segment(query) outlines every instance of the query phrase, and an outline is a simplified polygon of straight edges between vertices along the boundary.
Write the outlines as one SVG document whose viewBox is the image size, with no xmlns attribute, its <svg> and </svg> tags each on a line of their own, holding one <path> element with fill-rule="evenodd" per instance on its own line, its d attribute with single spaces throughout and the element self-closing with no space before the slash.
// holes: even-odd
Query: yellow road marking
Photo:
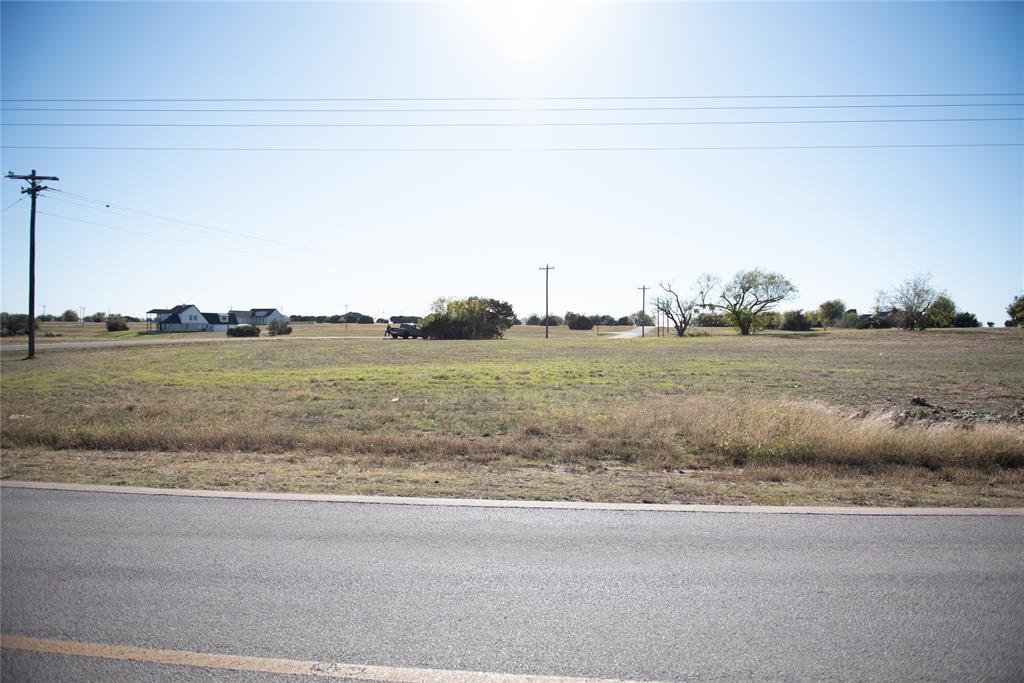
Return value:
<svg viewBox="0 0 1024 683">
<path fill-rule="evenodd" d="M 526 675 L 419 668 L 377 666 L 206 653 L 181 650 L 158 649 L 119 645 L 39 638 L 4 633 L 0 638 L 0 648 L 33 652 L 216 669 L 319 677 L 339 679 L 380 681 L 386 683 L 631 683 L 615 679 L 605 679 Z"/>
</svg>

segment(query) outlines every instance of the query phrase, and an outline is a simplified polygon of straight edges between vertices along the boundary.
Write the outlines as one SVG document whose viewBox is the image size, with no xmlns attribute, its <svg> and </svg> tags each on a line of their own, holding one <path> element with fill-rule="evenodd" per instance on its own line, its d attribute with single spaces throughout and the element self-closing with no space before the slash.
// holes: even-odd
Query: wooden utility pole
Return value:
<svg viewBox="0 0 1024 683">
<path fill-rule="evenodd" d="M 641 325 L 642 337 L 645 337 L 645 324 L 646 292 L 648 288 L 646 285 L 636 288 L 642 291 L 642 306 L 640 310 L 640 316 Z"/>
<path fill-rule="evenodd" d="M 549 265 L 538 268 L 545 271 L 545 339 L 549 338 L 549 312 L 548 308 L 549 304 L 549 271 L 555 268 Z"/>
<path fill-rule="evenodd" d="M 29 175 L 17 175 L 10 172 L 5 176 L 9 179 L 24 180 L 29 181 L 29 187 L 21 189 L 21 193 L 30 195 L 31 199 L 29 253 L 28 324 L 28 354 L 26 359 L 34 359 L 35 342 L 35 229 L 37 194 L 49 188 L 38 183 L 42 180 L 58 181 L 58 177 L 37 175 L 36 170 L 33 169 Z"/>
</svg>

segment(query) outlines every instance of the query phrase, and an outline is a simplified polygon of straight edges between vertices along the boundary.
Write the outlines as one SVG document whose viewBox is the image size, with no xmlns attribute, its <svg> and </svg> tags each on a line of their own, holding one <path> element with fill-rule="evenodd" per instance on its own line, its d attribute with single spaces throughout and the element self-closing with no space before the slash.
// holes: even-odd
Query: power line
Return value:
<svg viewBox="0 0 1024 683">
<path fill-rule="evenodd" d="M 13 202 L 2 210 L 2 213 L 5 213 L 24 200 L 24 195 Z"/>
<path fill-rule="evenodd" d="M 168 236 L 145 232 L 117 226 L 46 212 L 38 211 L 39 214 L 107 229 L 139 235 L 174 242 L 196 246 L 206 249 L 210 249 L 266 258 L 287 260 L 310 265 L 324 266 L 324 264 L 284 256 L 264 254 L 226 247 L 215 246 Z"/>
<path fill-rule="evenodd" d="M 998 103 L 961 103 L 877 104 L 811 105 L 752 105 L 730 106 L 655 106 L 633 107 L 514 107 L 492 108 L 324 108 L 309 109 L 289 108 L 55 108 L 33 107 L 0 107 L 0 111 L 7 112 L 130 113 L 483 113 L 540 112 L 577 112 L 682 111 L 767 110 L 795 110 L 865 109 L 910 108 L 989 107 L 1024 107 L 1024 103 Z"/>
<path fill-rule="evenodd" d="M 210 226 L 143 211 L 64 191 L 54 190 L 66 195 L 72 196 L 84 201 L 103 205 L 103 207 L 89 206 L 50 195 L 51 199 L 65 203 L 97 211 L 102 211 L 131 219 L 184 230 L 213 232 L 235 237 L 265 242 L 270 244 L 303 250 L 319 254 L 326 253 L 323 249 L 293 243 Z M 121 211 L 114 211 L 109 207 L 113 207 Z M 140 214 L 135 216 L 130 214 Z M 176 223 L 181 225 L 172 225 Z"/>
<path fill-rule="evenodd" d="M 365 127 L 382 128 L 450 128 L 477 127 L 490 128 L 513 127 L 577 127 L 630 126 L 678 126 L 701 125 L 826 124 L 933 123 L 962 122 L 1015 122 L 1024 121 L 1023 117 L 965 117 L 959 118 L 844 119 L 758 120 L 726 121 L 722 120 L 704 121 L 648 121 L 626 122 L 506 122 L 484 123 L 266 123 L 142 123 L 120 122 L 2 122 L 1 126 L 34 127 L 173 128 L 361 128 Z"/>
<path fill-rule="evenodd" d="M 747 151 L 897 149 L 951 148 L 1004 148 L 1024 146 L 1023 142 L 986 142 L 982 143 L 864 144 L 838 145 L 718 146 L 644 146 L 622 147 L 550 147 L 430 148 L 312 147 L 169 147 L 147 146 L 54 146 L 38 145 L 30 146 L 2 145 L 0 150 L 101 151 L 213 152 L 303 152 L 326 153 L 528 153 L 551 152 L 638 152 L 661 151 Z"/>
<path fill-rule="evenodd" d="M 807 99 L 840 98 L 856 99 L 881 98 L 929 98 L 952 97 L 1009 97 L 1024 96 L 1019 92 L 998 93 L 900 93 L 878 94 L 844 94 L 840 93 L 818 94 L 680 95 L 555 96 L 537 97 L 386 97 L 377 98 L 361 97 L 327 98 L 97 98 L 3 98 L 4 101 L 15 102 L 325 102 L 458 101 L 593 101 L 669 100 L 736 99 Z"/>
</svg>

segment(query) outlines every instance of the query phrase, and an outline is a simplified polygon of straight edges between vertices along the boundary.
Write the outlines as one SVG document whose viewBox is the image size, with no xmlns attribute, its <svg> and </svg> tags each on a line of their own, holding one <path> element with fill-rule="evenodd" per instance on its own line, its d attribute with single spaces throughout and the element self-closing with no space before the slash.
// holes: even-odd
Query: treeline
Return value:
<svg viewBox="0 0 1024 683">
<path fill-rule="evenodd" d="M 640 318 L 637 313 L 616 318 L 615 316 L 598 314 L 590 315 L 579 314 L 569 311 L 563 316 L 549 315 L 546 320 L 548 326 L 560 326 L 565 325 L 574 330 L 588 330 L 600 325 L 613 326 L 626 326 L 640 323 Z M 522 323 L 526 325 L 545 325 L 545 318 L 533 313 Z M 653 325 L 649 315 L 645 314 L 645 324 Z"/>
<path fill-rule="evenodd" d="M 7 312 L 0 312 L 0 337 L 27 335 L 29 331 L 29 316 L 25 314 L 11 314 Z M 117 314 L 97 313 L 86 317 L 86 321 L 93 322 L 104 322 L 108 331 L 125 331 L 129 329 L 127 322 L 141 322 L 139 318 Z M 34 325 L 35 330 L 39 330 L 41 322 L 79 322 L 80 318 L 76 312 L 68 310 L 64 315 L 58 316 L 49 315 L 37 316 Z"/>
<path fill-rule="evenodd" d="M 879 291 L 873 313 L 861 314 L 840 299 L 825 300 L 816 310 L 806 311 L 801 309 L 778 312 L 774 307 L 797 294 L 797 287 L 783 275 L 759 269 L 738 272 L 732 279 L 724 282 L 712 275 L 704 274 L 688 290 L 676 288 L 672 282 L 658 283 L 663 293 L 654 300 L 655 308 L 669 320 L 679 336 L 683 336 L 690 326 L 733 326 L 742 334 L 750 334 L 762 329 L 805 331 L 814 328 L 841 327 L 862 329 L 875 328 L 900 328 L 917 329 L 959 327 L 978 327 L 982 325 L 975 314 L 958 308 L 948 293 L 933 286 L 929 275 L 916 275 L 890 289 Z M 1024 324 L 1024 297 L 1018 296 L 1006 309 L 1010 317 L 1004 324 L 1008 327 Z M 994 328 L 995 322 L 989 321 L 987 325 Z"/>
<path fill-rule="evenodd" d="M 346 314 L 324 315 L 289 315 L 291 322 L 327 323 L 334 324 L 344 323 L 361 324 L 387 323 L 388 319 L 380 318 L 375 319 L 371 316 L 354 311 L 351 311 Z M 392 322 L 397 316 L 392 316 Z"/>
</svg>

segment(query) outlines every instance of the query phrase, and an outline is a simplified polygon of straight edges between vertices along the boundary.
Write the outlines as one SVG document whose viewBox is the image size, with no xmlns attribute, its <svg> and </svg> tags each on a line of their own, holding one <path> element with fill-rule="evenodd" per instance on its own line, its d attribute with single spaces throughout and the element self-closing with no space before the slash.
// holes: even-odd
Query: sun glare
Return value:
<svg viewBox="0 0 1024 683">
<path fill-rule="evenodd" d="M 580 3 L 530 0 L 486 0 L 464 6 L 480 36 L 505 58 L 510 61 L 526 63 L 542 61 L 561 46 L 574 31 L 574 17 L 586 8 Z"/>
</svg>

